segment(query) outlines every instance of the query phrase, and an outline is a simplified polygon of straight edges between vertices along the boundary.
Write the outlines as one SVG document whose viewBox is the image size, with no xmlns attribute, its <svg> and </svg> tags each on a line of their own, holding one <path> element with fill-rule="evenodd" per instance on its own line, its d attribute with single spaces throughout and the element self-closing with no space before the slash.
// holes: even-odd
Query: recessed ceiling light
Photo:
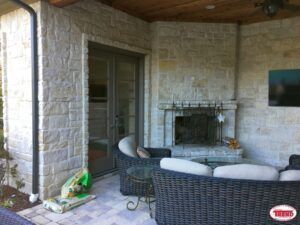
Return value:
<svg viewBox="0 0 300 225">
<path fill-rule="evenodd" d="M 216 9 L 214 8 L 217 6 L 210 4 L 212 5 L 207 5 L 205 8 L 208 10 Z"/>
</svg>

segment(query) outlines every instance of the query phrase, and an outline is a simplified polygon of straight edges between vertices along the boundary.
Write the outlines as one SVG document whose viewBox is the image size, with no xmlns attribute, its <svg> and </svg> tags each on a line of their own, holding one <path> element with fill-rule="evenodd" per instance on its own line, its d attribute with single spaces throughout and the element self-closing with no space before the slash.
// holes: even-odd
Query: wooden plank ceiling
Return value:
<svg viewBox="0 0 300 225">
<path fill-rule="evenodd" d="M 255 8 L 255 3 L 260 3 L 264 0 L 98 0 L 103 3 L 149 22 L 158 21 L 174 21 L 197 22 L 206 22 L 229 23 L 251 23 L 270 20 L 273 19 L 281 19 L 291 17 L 300 16 L 300 10 L 296 11 L 289 11 L 285 9 L 279 10 L 277 15 L 272 18 L 267 17 L 263 12 L 261 8 Z M 288 3 L 300 6 L 300 0 L 289 0 Z M 205 9 L 209 5 L 213 5 L 216 7 L 211 10 Z"/>
<path fill-rule="evenodd" d="M 8 0 L 0 0 L 0 16 L 5 14 L 9 12 L 19 8 L 20 7 Z M 28 3 L 29 4 L 37 1 L 39 0 L 24 0 L 24 2 Z"/>
</svg>

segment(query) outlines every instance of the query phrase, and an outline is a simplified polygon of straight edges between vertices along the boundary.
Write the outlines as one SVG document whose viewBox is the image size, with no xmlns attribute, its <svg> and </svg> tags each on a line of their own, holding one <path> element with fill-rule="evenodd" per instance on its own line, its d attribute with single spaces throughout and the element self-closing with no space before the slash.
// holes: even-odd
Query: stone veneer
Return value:
<svg viewBox="0 0 300 225">
<path fill-rule="evenodd" d="M 88 136 L 87 125 L 88 105 L 87 90 L 88 68 L 87 63 L 88 41 L 93 41 L 139 53 L 145 54 L 145 122 L 144 131 L 145 146 L 164 146 L 163 110 L 159 109 L 160 104 L 175 101 L 231 100 L 235 97 L 235 89 L 238 90 L 238 104 L 237 135 L 247 155 L 267 161 L 272 158 L 274 163 L 285 163 L 289 154 L 300 152 L 299 133 L 299 108 L 276 108 L 267 106 L 267 71 L 272 68 L 299 68 L 299 30 L 295 29 L 300 23 L 300 18 L 241 26 L 240 58 L 236 58 L 236 44 L 237 26 L 233 24 L 221 24 L 158 22 L 150 24 L 92 0 L 85 0 L 62 9 L 54 7 L 43 1 L 32 4 L 39 14 L 39 63 L 40 67 L 39 88 L 39 103 L 40 181 L 40 198 L 44 198 L 58 194 L 61 186 L 69 176 L 87 163 L 87 144 Z M 5 136 L 7 140 L 7 147 L 13 154 L 20 166 L 20 171 L 26 182 L 25 192 L 31 192 L 31 160 L 32 155 L 31 132 L 31 89 L 29 23 L 29 15 L 23 10 L 17 10 L 1 17 L 1 51 L 3 71 L 4 113 Z"/>
<path fill-rule="evenodd" d="M 0 17 L 0 28 L 2 76 L 3 106 L 4 104 L 3 119 L 4 127 L 5 147 L 8 149 L 18 165 L 18 169 L 25 182 L 24 192 L 31 193 L 32 169 L 32 141 L 31 137 L 32 129 L 32 122 L 31 109 L 32 105 L 31 98 L 31 59 L 30 36 L 30 18 L 28 13 L 23 10 L 17 10 Z M 38 14 L 38 36 L 41 37 L 40 14 L 40 3 L 36 3 L 32 5 Z M 41 73 L 43 65 L 39 57 L 39 70 Z M 40 48 L 39 50 L 39 56 L 43 55 Z M 38 100 L 42 100 L 41 94 Z M 41 170 L 43 173 L 43 167 L 41 164 Z M 39 46 L 41 40 L 39 37 Z M 40 83 L 40 88 L 42 87 Z"/>
<path fill-rule="evenodd" d="M 42 134 L 45 138 L 41 150 L 45 152 L 41 156 L 41 163 L 49 166 L 53 168 L 48 175 L 43 177 L 44 189 L 44 193 L 51 196 L 55 195 L 67 178 L 82 166 L 87 166 L 88 123 L 88 62 L 87 58 L 88 48 L 88 41 L 94 41 L 99 43 L 124 49 L 145 54 L 150 50 L 150 28 L 148 23 L 106 6 L 91 0 L 86 0 L 62 9 L 56 8 L 46 3 L 42 2 L 42 27 L 43 57 L 45 64 L 43 70 L 44 91 L 45 95 L 44 104 L 44 121 Z"/>
<path fill-rule="evenodd" d="M 107 45 L 145 54 L 149 54 L 151 46 L 150 38 L 150 24 L 92 0 L 86 0 L 63 9 L 57 8 L 43 1 L 34 4 L 33 6 L 39 15 L 39 58 L 40 62 L 39 93 L 39 118 L 40 124 L 39 132 L 40 154 L 40 198 L 45 198 L 59 194 L 62 184 L 75 172 L 80 168 L 87 165 L 87 145 L 88 135 L 87 130 L 88 98 L 87 81 L 88 77 L 87 58 L 87 46 L 89 40 L 98 42 Z M 26 183 L 24 191 L 31 193 L 31 169 L 32 155 L 31 132 L 31 100 L 30 35 L 29 16 L 25 11 L 20 9 L 12 12 L 1 17 L 2 49 L 2 61 L 4 73 L 5 116 L 5 136 L 8 140 L 7 147 L 14 155 L 20 167 L 20 172 Z M 146 56 L 145 69 L 149 68 L 149 56 Z M 145 71 L 145 78 L 150 75 Z M 147 88 L 147 81 L 144 86 Z"/>
<path fill-rule="evenodd" d="M 300 17 L 295 18 L 242 26 L 241 33 L 238 85 L 237 87 L 239 104 L 237 122 L 237 136 L 246 152 L 246 156 L 273 164 L 284 165 L 288 164 L 288 157 L 292 154 L 300 154 L 300 107 L 268 107 L 268 71 L 274 69 L 285 69 L 300 68 Z"/>
<path fill-rule="evenodd" d="M 148 142 L 150 145 L 158 147 L 164 145 L 164 111 L 159 109 L 160 103 L 172 103 L 172 101 L 203 101 L 207 100 L 224 101 L 230 100 L 234 98 L 235 71 L 236 57 L 235 51 L 237 26 L 233 24 L 188 23 L 162 22 L 156 22 L 151 25 L 152 33 L 152 69 L 151 80 L 152 84 L 151 93 L 151 118 L 152 124 Z"/>
</svg>

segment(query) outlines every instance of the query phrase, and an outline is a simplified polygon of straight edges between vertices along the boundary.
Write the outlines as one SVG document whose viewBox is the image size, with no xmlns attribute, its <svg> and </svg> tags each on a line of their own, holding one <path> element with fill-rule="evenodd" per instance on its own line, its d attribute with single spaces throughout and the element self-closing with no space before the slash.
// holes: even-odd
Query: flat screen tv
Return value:
<svg viewBox="0 0 300 225">
<path fill-rule="evenodd" d="M 300 106 L 300 69 L 295 69 L 291 70 L 275 70 L 269 71 L 269 106 Z"/>
</svg>

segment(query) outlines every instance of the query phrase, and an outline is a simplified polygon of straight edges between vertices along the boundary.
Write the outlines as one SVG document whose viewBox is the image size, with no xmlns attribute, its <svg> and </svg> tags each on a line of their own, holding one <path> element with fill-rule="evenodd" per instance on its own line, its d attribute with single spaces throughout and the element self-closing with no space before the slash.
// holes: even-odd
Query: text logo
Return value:
<svg viewBox="0 0 300 225">
<path fill-rule="evenodd" d="M 279 205 L 274 207 L 270 210 L 270 214 L 271 218 L 272 218 L 277 221 L 289 221 L 293 220 L 296 217 L 297 213 L 296 209 L 291 206 L 287 205 Z"/>
</svg>

